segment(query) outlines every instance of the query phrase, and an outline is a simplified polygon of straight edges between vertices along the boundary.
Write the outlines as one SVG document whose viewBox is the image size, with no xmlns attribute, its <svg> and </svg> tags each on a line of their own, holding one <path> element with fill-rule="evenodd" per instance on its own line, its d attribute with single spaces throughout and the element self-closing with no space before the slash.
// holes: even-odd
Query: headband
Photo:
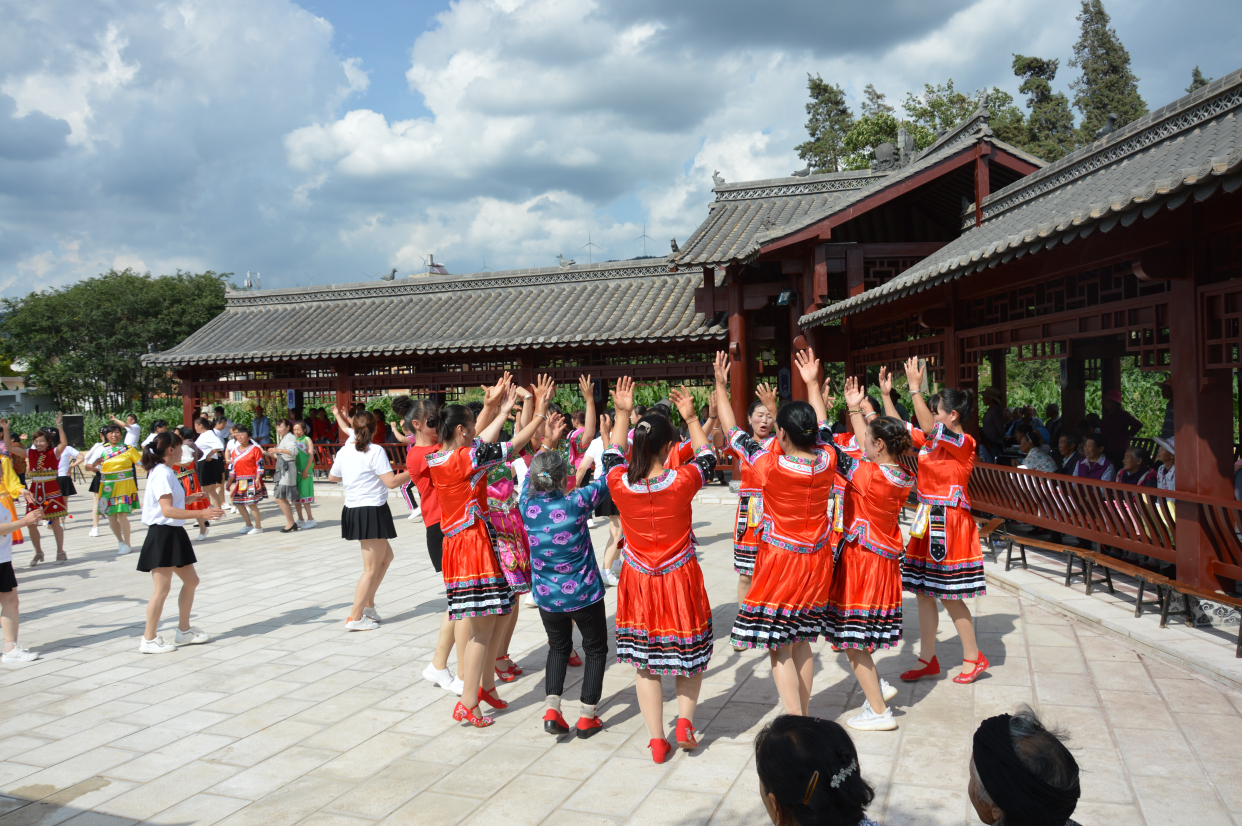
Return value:
<svg viewBox="0 0 1242 826">
<path fill-rule="evenodd" d="M 984 720 L 974 734 L 973 755 L 976 772 L 989 797 L 1005 814 L 1005 821 L 1012 826 L 1063 826 L 1073 813 L 1080 795 L 1077 764 L 1074 760 L 1075 777 L 1069 789 L 1057 789 L 1030 771 L 1016 754 L 1010 729 L 1011 715 L 1004 714 Z"/>
</svg>

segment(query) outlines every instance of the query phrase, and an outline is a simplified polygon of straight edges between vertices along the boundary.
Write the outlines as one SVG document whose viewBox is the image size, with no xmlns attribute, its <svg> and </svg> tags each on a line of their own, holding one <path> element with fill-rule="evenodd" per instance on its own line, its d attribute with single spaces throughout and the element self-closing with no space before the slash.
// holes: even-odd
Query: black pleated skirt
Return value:
<svg viewBox="0 0 1242 826">
<path fill-rule="evenodd" d="M 200 486 L 206 486 L 213 485 L 222 483 L 225 478 L 225 465 L 223 459 L 216 458 L 206 461 L 201 461 L 197 464 Z"/>
<path fill-rule="evenodd" d="M 596 507 L 594 513 L 598 517 L 620 516 L 620 512 L 614 503 L 609 490 L 605 487 L 602 498 Z"/>
<path fill-rule="evenodd" d="M 98 493 L 100 487 L 102 476 L 101 472 L 96 471 L 88 489 L 90 493 Z"/>
<path fill-rule="evenodd" d="M 8 562 L 0 563 L 0 593 L 7 593 L 12 591 L 18 587 L 12 562 Z"/>
<path fill-rule="evenodd" d="M 149 572 L 156 568 L 167 567 L 183 567 L 197 562 L 190 538 L 182 526 L 158 525 L 149 525 L 138 560 L 137 571 Z"/>
<path fill-rule="evenodd" d="M 343 507 L 341 518 L 341 534 L 343 539 L 351 541 L 378 539 L 394 539 L 397 535 L 393 518 L 388 503 L 378 506 L 354 507 Z"/>
<path fill-rule="evenodd" d="M 60 492 L 65 496 L 71 496 L 76 495 L 77 492 L 71 476 L 58 476 L 57 479 Z"/>
</svg>

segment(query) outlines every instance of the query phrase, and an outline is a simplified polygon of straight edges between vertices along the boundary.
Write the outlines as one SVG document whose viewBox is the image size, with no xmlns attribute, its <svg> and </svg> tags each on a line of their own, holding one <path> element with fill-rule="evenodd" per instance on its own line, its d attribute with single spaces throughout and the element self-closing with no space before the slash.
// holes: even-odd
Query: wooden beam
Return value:
<svg viewBox="0 0 1242 826">
<path fill-rule="evenodd" d="M 729 351 L 732 358 L 730 370 L 730 398 L 737 422 L 745 422 L 747 409 L 752 391 L 751 382 L 754 366 L 749 356 L 747 322 L 744 308 L 743 283 L 745 267 L 735 264 L 727 267 Z"/>
<path fill-rule="evenodd" d="M 990 145 L 986 143 L 981 143 L 976 146 L 975 161 L 975 213 L 976 227 L 982 226 L 982 202 L 990 193 L 990 172 L 989 159 Z"/>
<path fill-rule="evenodd" d="M 1011 170 L 1018 172 L 1024 176 L 1032 174 L 1042 168 L 1016 156 L 1001 147 L 989 145 L 992 161 Z"/>
<path fill-rule="evenodd" d="M 846 273 L 847 295 L 852 296 L 860 294 L 864 291 L 864 256 L 862 245 L 857 245 L 846 248 Z"/>
</svg>

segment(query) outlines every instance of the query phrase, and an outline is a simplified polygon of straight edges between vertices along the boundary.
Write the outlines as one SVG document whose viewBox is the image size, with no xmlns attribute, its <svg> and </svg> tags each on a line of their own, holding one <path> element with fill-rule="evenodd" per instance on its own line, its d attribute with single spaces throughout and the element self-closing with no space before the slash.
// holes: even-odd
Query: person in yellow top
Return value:
<svg viewBox="0 0 1242 826">
<path fill-rule="evenodd" d="M 101 472 L 98 509 L 100 513 L 108 516 L 110 528 L 118 540 L 118 556 L 131 552 L 129 513 L 141 507 L 135 476 L 134 468 L 141 460 L 140 451 L 122 442 L 123 430 L 118 424 L 108 427 L 107 438 L 108 443 L 95 464 L 88 465 L 88 470 Z"/>
<path fill-rule="evenodd" d="M 5 455 L 0 457 L 0 505 L 7 509 L 11 515 L 11 521 L 17 522 L 18 518 L 16 506 L 16 502 L 20 497 L 26 500 L 28 507 L 34 504 L 34 498 L 22 485 L 13 467 L 10 457 Z M 14 530 L 11 534 L 11 541 L 13 545 L 20 544 L 24 541 L 20 530 Z"/>
</svg>

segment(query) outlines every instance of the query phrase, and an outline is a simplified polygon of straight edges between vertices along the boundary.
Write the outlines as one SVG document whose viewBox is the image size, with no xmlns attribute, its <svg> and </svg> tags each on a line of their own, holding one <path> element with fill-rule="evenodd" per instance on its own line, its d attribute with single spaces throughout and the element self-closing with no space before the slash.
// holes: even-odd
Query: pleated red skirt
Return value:
<svg viewBox="0 0 1242 826">
<path fill-rule="evenodd" d="M 470 617 L 511 613 L 516 597 L 507 580 L 496 551 L 485 519 L 477 517 L 470 526 L 451 536 L 444 536 L 443 543 L 442 575 L 446 588 L 450 618 L 454 620 Z"/>
<path fill-rule="evenodd" d="M 175 471 L 186 495 L 185 510 L 204 510 L 211 506 L 210 500 L 206 497 L 190 502 L 189 497 L 197 493 L 201 493 L 202 489 L 195 471 L 195 467 L 192 463 L 187 465 L 175 465 Z"/>
<path fill-rule="evenodd" d="M 867 549 L 856 542 L 847 542 L 834 568 L 828 604 L 828 637 L 834 649 L 852 648 L 869 651 L 893 647 L 899 644 L 902 637 L 902 579 L 899 559 L 884 557 Z"/>
<path fill-rule="evenodd" d="M 617 590 L 616 625 L 617 660 L 657 674 L 691 675 L 705 670 L 713 652 L 713 632 L 711 607 L 704 584 L 702 570 L 692 555 L 683 565 L 663 575 L 645 575 L 627 564 L 623 566 Z"/>
<path fill-rule="evenodd" d="M 923 538 L 910 537 L 902 567 L 903 586 L 906 591 L 940 599 L 963 599 L 986 594 L 986 582 L 982 555 L 977 526 L 968 508 L 951 507 L 946 509 L 945 529 L 946 535 L 946 556 L 941 560 L 932 559 L 930 551 L 930 529 Z"/>
<path fill-rule="evenodd" d="M 832 576 L 832 556 L 828 546 L 814 553 L 801 553 L 785 550 L 761 541 L 751 586 L 741 606 L 732 629 L 731 638 L 733 646 L 768 649 L 778 648 L 797 642 L 814 642 L 826 633 L 826 611 Z"/>
</svg>

